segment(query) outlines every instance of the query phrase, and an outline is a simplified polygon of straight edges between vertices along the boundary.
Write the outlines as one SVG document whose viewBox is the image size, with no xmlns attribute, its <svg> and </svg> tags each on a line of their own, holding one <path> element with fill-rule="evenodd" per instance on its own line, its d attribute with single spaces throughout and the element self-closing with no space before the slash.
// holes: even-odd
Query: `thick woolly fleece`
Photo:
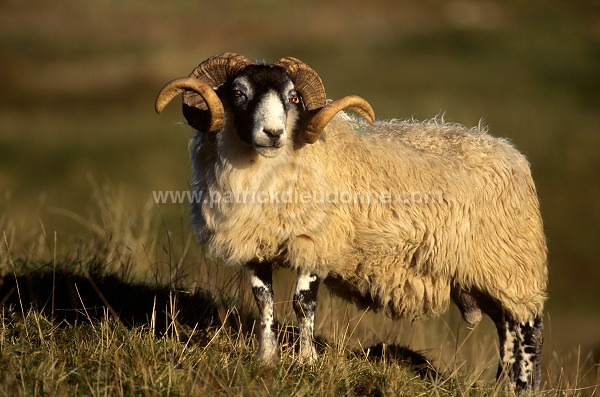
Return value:
<svg viewBox="0 0 600 397">
<path fill-rule="evenodd" d="M 319 141 L 311 145 L 304 145 L 290 140 L 283 153 L 274 158 L 265 158 L 241 144 L 228 121 L 215 137 L 197 133 L 192 142 L 193 188 L 203 199 L 191 208 L 199 239 L 207 245 L 209 254 L 231 265 L 242 265 L 250 261 L 276 262 L 294 269 L 302 268 L 329 279 L 334 291 L 354 295 L 357 300 L 366 299 L 375 310 L 382 310 L 392 317 L 417 318 L 440 314 L 449 306 L 451 285 L 467 290 L 474 288 L 495 299 L 520 323 L 541 314 L 546 296 L 547 274 L 546 246 L 536 192 L 527 160 L 506 140 L 492 137 L 482 128 L 470 129 L 436 119 L 424 122 L 392 120 L 371 125 L 340 112 L 328 125 Z"/>
</svg>

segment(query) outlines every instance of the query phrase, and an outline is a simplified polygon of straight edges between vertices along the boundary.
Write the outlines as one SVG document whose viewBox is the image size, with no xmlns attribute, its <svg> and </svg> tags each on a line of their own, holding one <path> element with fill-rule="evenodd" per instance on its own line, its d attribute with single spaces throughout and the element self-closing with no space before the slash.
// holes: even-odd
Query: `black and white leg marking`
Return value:
<svg viewBox="0 0 600 397">
<path fill-rule="evenodd" d="M 536 316 L 525 322 L 520 323 L 515 320 L 512 315 L 505 310 L 499 301 L 480 291 L 473 289 L 467 292 L 468 299 L 454 291 L 452 298 L 463 312 L 474 312 L 471 308 L 482 311 L 492 319 L 497 329 L 499 340 L 500 362 L 498 367 L 497 376 L 497 381 L 507 381 L 511 389 L 517 391 L 533 391 L 539 386 L 541 373 L 541 362 L 542 332 L 543 326 L 541 316 Z M 472 299 L 475 304 L 470 304 Z"/>
<path fill-rule="evenodd" d="M 517 354 L 517 359 L 514 366 L 515 376 L 516 390 L 532 391 L 539 386 L 541 374 L 541 361 L 542 333 L 543 327 L 542 318 L 538 316 L 526 322 L 516 324 L 516 332 L 519 343 Z"/>
<path fill-rule="evenodd" d="M 503 319 L 502 326 L 498 328 L 500 339 L 500 350 L 501 360 L 497 376 L 499 378 L 506 377 L 509 382 L 512 389 L 518 391 L 531 391 L 539 386 L 541 374 L 541 364 L 542 330 L 543 326 L 541 317 L 536 317 L 528 321 L 521 323 L 515 321 L 509 314 L 505 314 Z"/>
<path fill-rule="evenodd" d="M 279 356 L 278 345 L 276 337 L 272 328 L 274 321 L 274 311 L 273 306 L 274 296 L 272 284 L 272 266 L 268 263 L 252 263 L 247 266 L 251 269 L 250 278 L 254 297 L 257 304 L 260 318 L 259 333 L 259 345 L 258 356 L 260 360 L 266 363 L 273 363 L 277 361 Z"/>
<path fill-rule="evenodd" d="M 299 330 L 299 360 L 302 362 L 313 362 L 317 356 L 313 341 L 314 323 L 314 319 L 317 302 L 317 297 L 319 286 L 321 281 L 317 275 L 313 274 L 308 271 L 300 269 L 298 272 L 297 283 L 294 295 L 293 307 L 297 317 Z"/>
<path fill-rule="evenodd" d="M 499 337 L 500 361 L 497 373 L 497 379 L 505 378 L 513 386 L 515 381 L 513 368 L 516 362 L 516 353 L 518 349 L 518 338 L 516 333 L 514 321 L 507 315 L 503 315 L 499 324 L 496 324 Z"/>
</svg>

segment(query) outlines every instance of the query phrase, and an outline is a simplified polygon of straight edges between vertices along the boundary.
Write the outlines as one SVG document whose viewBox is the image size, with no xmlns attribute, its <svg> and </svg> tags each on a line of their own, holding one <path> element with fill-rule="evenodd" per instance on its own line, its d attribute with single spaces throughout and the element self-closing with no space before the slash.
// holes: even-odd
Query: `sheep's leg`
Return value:
<svg viewBox="0 0 600 397">
<path fill-rule="evenodd" d="M 317 356 L 313 342 L 314 322 L 314 318 L 317 301 L 318 288 L 321 281 L 317 275 L 313 274 L 306 270 L 298 269 L 297 283 L 294 295 L 293 307 L 297 317 L 299 330 L 299 360 L 302 362 L 313 362 Z"/>
<path fill-rule="evenodd" d="M 516 323 L 506 314 L 502 313 L 501 318 L 499 319 L 493 319 L 495 323 L 498 332 L 499 340 L 500 361 L 496 376 L 497 380 L 506 380 L 514 389 L 515 381 L 515 374 L 514 367 L 517 361 L 517 354 L 519 346 L 519 342 L 515 327 Z"/>
<path fill-rule="evenodd" d="M 485 312 L 491 317 L 495 324 L 499 335 L 500 351 L 500 361 L 497 373 L 497 380 L 507 380 L 512 389 L 518 391 L 532 391 L 539 385 L 541 373 L 542 320 L 539 316 L 522 323 L 515 321 L 512 316 L 489 298 L 480 296 L 478 300 Z"/>
<path fill-rule="evenodd" d="M 514 378 L 517 391 L 531 391 L 539 386 L 541 375 L 541 358 L 542 338 L 543 322 L 541 316 L 537 316 L 528 321 L 516 324 L 514 328 L 519 342 L 516 354 L 516 360 L 513 366 Z"/>
<path fill-rule="evenodd" d="M 515 374 L 514 367 L 517 360 L 516 356 L 519 349 L 519 341 L 516 329 L 516 324 L 512 317 L 507 313 L 499 302 L 488 295 L 476 289 L 471 289 L 467 294 L 459 296 L 456 291 L 452 291 L 453 295 L 453 299 L 461 311 L 472 312 L 472 310 L 468 310 L 469 307 L 477 307 L 491 318 L 495 325 L 498 333 L 500 359 L 496 376 L 498 381 L 508 381 L 510 385 L 514 387 L 515 383 Z M 470 302 L 471 298 L 476 302 L 475 306 L 467 304 L 466 309 L 460 306 L 465 304 L 465 295 L 469 295 L 466 302 Z"/>
<path fill-rule="evenodd" d="M 272 364 L 276 362 L 279 356 L 277 339 L 272 328 L 274 320 L 274 311 L 273 306 L 274 300 L 274 296 L 272 284 L 272 266 L 268 263 L 257 263 L 250 263 L 248 266 L 251 271 L 250 277 L 251 281 L 252 289 L 258 308 L 260 320 L 259 331 L 259 345 L 258 356 L 261 361 L 268 364 Z"/>
</svg>

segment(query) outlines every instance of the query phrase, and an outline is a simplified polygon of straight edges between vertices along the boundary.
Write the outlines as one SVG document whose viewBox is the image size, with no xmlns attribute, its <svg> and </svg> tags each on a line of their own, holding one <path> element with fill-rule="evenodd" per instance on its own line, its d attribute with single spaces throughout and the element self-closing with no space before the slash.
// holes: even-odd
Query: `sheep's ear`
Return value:
<svg viewBox="0 0 600 397">
<path fill-rule="evenodd" d="M 182 113 L 189 125 L 196 130 L 201 131 L 211 131 L 211 116 L 210 111 L 200 109 L 196 107 L 188 105 L 184 102 L 182 105 Z"/>
<path fill-rule="evenodd" d="M 328 104 L 320 109 L 310 120 L 307 126 L 303 129 L 301 138 L 303 142 L 311 144 L 317 142 L 324 128 L 337 113 L 343 110 L 349 110 L 354 112 L 365 119 L 373 125 L 375 118 L 374 111 L 370 104 L 364 99 L 358 96 L 353 95 L 340 98 Z"/>
</svg>

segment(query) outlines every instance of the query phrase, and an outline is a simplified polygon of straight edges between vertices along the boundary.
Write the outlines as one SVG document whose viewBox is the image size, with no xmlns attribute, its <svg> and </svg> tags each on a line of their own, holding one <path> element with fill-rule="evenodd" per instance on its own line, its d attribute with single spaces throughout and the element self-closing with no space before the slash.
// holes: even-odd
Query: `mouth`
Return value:
<svg viewBox="0 0 600 397">
<path fill-rule="evenodd" d="M 281 139 L 278 136 L 277 138 L 263 139 L 259 139 L 255 140 L 253 145 L 255 149 L 259 150 L 260 149 L 278 149 L 282 148 L 285 144 L 285 140 Z"/>
<path fill-rule="evenodd" d="M 280 149 L 284 146 L 280 143 L 274 143 L 271 145 L 261 145 L 255 144 L 254 147 L 257 152 L 262 156 L 268 158 L 272 158 L 276 156 L 280 153 Z"/>
<path fill-rule="evenodd" d="M 283 143 L 279 141 L 276 141 L 269 145 L 257 144 L 254 145 L 254 146 L 257 150 L 260 149 L 278 149 L 284 146 L 284 144 Z"/>
</svg>

